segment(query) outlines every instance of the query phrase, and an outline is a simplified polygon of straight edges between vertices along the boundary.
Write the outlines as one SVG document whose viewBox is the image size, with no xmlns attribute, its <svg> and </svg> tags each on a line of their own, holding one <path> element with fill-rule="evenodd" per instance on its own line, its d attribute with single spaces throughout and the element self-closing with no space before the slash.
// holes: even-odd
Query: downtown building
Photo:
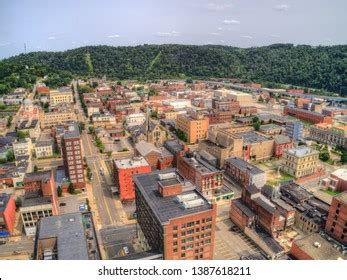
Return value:
<svg viewBox="0 0 347 280">
<path fill-rule="evenodd" d="M 173 168 L 165 171 L 157 171 L 147 174 L 134 175 L 134 181 L 136 189 L 136 208 L 137 220 L 139 225 L 138 234 L 143 247 L 162 254 L 164 260 L 204 260 L 213 259 L 215 233 L 216 213 L 216 206 L 209 203 L 195 188 L 191 182 L 183 180 Z"/>
<path fill-rule="evenodd" d="M 330 207 L 328 216 L 325 229 L 327 233 L 331 236 L 336 240 L 341 243 L 345 246 L 347 245 L 347 192 L 344 192 L 334 197 L 333 198 L 332 203 Z"/>
<path fill-rule="evenodd" d="M 26 236 L 31 236 L 35 235 L 36 231 L 36 227 L 39 220 L 44 217 L 53 216 L 58 214 L 58 197 L 54 179 L 52 171 L 39 171 L 41 172 L 28 173 L 24 176 L 23 185 L 25 192 L 24 196 L 22 198 L 22 205 L 20 208 L 20 212 Z"/>
<path fill-rule="evenodd" d="M 113 164 L 114 170 L 114 177 L 116 185 L 119 189 L 120 197 L 121 201 L 130 200 L 135 200 L 135 188 L 133 178 L 134 175 L 138 174 L 147 173 L 151 173 L 151 167 L 146 160 L 142 157 L 134 157 L 130 159 L 126 159 L 114 160 Z"/>
<path fill-rule="evenodd" d="M 85 187 L 84 171 L 83 166 L 83 157 L 81 140 L 80 135 L 79 128 L 76 122 L 70 124 L 67 130 L 65 130 L 61 140 L 62 148 L 62 153 L 65 170 L 66 174 L 69 178 L 74 187 L 80 189 L 84 189 Z"/>
</svg>

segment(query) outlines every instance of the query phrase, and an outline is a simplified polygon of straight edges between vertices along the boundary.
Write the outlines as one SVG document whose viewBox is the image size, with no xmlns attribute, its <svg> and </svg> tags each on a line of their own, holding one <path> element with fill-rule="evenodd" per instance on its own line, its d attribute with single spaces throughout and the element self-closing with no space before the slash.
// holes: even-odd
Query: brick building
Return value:
<svg viewBox="0 0 347 280">
<path fill-rule="evenodd" d="M 278 158 L 281 158 L 283 155 L 283 153 L 285 150 L 293 148 L 294 144 L 290 137 L 283 135 L 278 135 L 274 136 L 274 156 Z"/>
<path fill-rule="evenodd" d="M 62 153 L 65 170 L 71 182 L 75 188 L 81 189 L 85 189 L 85 184 L 83 164 L 83 154 L 80 136 L 79 129 L 77 123 L 72 123 L 64 133 L 62 137 Z"/>
<path fill-rule="evenodd" d="M 333 190 L 337 192 L 342 192 L 347 191 L 347 169 L 343 168 L 336 170 L 330 174 L 330 177 L 323 180 L 323 185 L 332 190 Z"/>
<path fill-rule="evenodd" d="M 165 147 L 161 147 L 159 148 L 150 143 L 149 143 L 145 141 L 141 141 L 135 144 L 135 154 L 144 158 L 150 166 L 152 170 L 158 169 L 163 170 L 161 169 L 166 169 L 172 167 L 174 157 Z"/>
<path fill-rule="evenodd" d="M 306 110 L 303 109 L 286 106 L 284 108 L 284 115 L 288 115 L 305 121 L 316 124 L 319 123 L 326 123 L 331 124 L 333 120 L 331 117 L 323 115 L 323 114 Z"/>
<path fill-rule="evenodd" d="M 212 110 L 208 112 L 206 116 L 209 118 L 209 124 L 230 123 L 232 121 L 233 117 L 233 113 L 230 111 L 222 111 Z"/>
<path fill-rule="evenodd" d="M 233 115 L 238 114 L 240 109 L 240 105 L 238 101 L 234 100 L 230 100 L 226 98 L 213 98 L 212 101 L 212 108 L 218 111 L 228 111 L 232 113 Z"/>
<path fill-rule="evenodd" d="M 1 193 L 0 196 L 0 236 L 9 235 L 13 233 L 15 223 L 16 213 L 16 208 L 15 201 L 12 195 L 4 193 Z"/>
<path fill-rule="evenodd" d="M 330 207 L 325 229 L 328 234 L 338 241 L 347 246 L 347 192 L 344 192 L 334 197 L 333 198 L 332 203 Z"/>
<path fill-rule="evenodd" d="M 347 147 L 347 126 L 334 126 L 330 124 L 327 124 L 323 123 L 321 124 L 317 124 L 314 126 L 310 126 L 310 133 L 309 131 L 310 138 L 318 142 L 323 143 L 334 146 L 340 146 Z"/>
<path fill-rule="evenodd" d="M 40 171 L 42 172 L 27 173 L 24 178 L 23 185 L 25 190 L 25 194 L 22 200 L 22 205 L 20 209 L 21 216 L 23 223 L 25 232 L 27 236 L 35 235 L 37 222 L 40 218 L 59 214 L 58 213 L 58 207 L 57 192 L 52 171 Z"/>
<path fill-rule="evenodd" d="M 265 185 L 266 181 L 266 173 L 257 167 L 237 157 L 232 157 L 225 160 L 225 174 L 227 175 L 238 183 L 245 187 L 249 185 L 255 185 L 259 190 Z"/>
<path fill-rule="evenodd" d="M 114 175 L 116 184 L 119 188 L 120 198 L 122 200 L 135 200 L 135 188 L 133 180 L 133 175 L 138 174 L 147 173 L 151 172 L 151 167 L 146 160 L 142 157 L 135 157 L 131 159 L 126 159 L 114 160 Z"/>
<path fill-rule="evenodd" d="M 334 246 L 334 245 L 325 239 L 318 233 L 313 233 L 302 238 L 293 241 L 290 254 L 294 259 L 301 260 L 331 260 L 346 259 L 346 257 L 341 254 Z"/>
<path fill-rule="evenodd" d="M 160 171 L 134 176 L 134 180 L 136 188 L 136 207 L 137 219 L 139 226 L 139 236 L 142 244 L 152 250 L 163 254 L 163 259 L 168 260 L 209 260 L 213 259 L 215 233 L 216 211 L 216 206 L 209 203 L 195 188 L 190 182 L 183 183 L 173 168 L 164 172 Z"/>
<path fill-rule="evenodd" d="M 177 116 L 176 125 L 177 129 L 181 131 L 186 135 L 187 139 L 187 143 L 192 144 L 194 144 L 198 142 L 198 140 L 205 139 L 207 136 L 207 132 L 209 125 L 209 121 L 208 117 L 202 115 L 194 112 L 189 115 L 187 114 L 182 114 Z"/>
<path fill-rule="evenodd" d="M 193 154 L 188 153 L 184 156 L 178 158 L 178 170 L 181 175 L 186 179 L 191 181 L 196 186 L 198 191 L 204 195 L 209 196 L 215 193 L 220 191 L 223 186 L 223 171 L 217 169 L 208 163 L 201 159 L 197 154 L 195 158 Z"/>
</svg>

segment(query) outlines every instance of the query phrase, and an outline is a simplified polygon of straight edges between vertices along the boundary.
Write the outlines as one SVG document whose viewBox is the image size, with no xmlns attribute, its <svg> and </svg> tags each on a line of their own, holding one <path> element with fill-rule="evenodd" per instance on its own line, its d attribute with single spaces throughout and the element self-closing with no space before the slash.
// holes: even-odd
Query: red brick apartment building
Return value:
<svg viewBox="0 0 347 280">
<path fill-rule="evenodd" d="M 0 194 L 0 234 L 3 235 L 12 234 L 12 233 L 14 229 L 16 214 L 16 208 L 14 199 L 12 195 L 4 193 Z"/>
<path fill-rule="evenodd" d="M 323 238 L 319 233 L 313 233 L 299 239 L 293 241 L 290 254 L 294 259 L 301 260 L 331 260 L 346 259 L 346 256 L 344 256 L 334 247 L 332 243 Z"/>
<path fill-rule="evenodd" d="M 306 121 L 316 124 L 319 123 L 327 123 L 331 124 L 332 123 L 332 119 L 330 116 L 326 116 L 320 113 L 310 111 L 298 108 L 290 107 L 285 105 L 284 110 L 284 115 L 288 115 Z"/>
<path fill-rule="evenodd" d="M 122 201 L 127 200 L 135 200 L 135 188 L 133 180 L 133 175 L 147 173 L 151 172 L 151 167 L 146 160 L 142 157 L 133 157 L 135 158 L 129 159 L 114 160 L 114 175 L 116 184 L 119 188 L 120 198 Z"/>
<path fill-rule="evenodd" d="M 208 112 L 207 116 L 209 119 L 209 124 L 213 124 L 226 123 L 231 122 L 233 118 L 233 113 L 230 111 L 222 111 L 210 110 L 212 111 Z"/>
<path fill-rule="evenodd" d="M 26 193 L 39 193 L 39 196 L 49 198 L 52 205 L 52 209 L 53 215 L 58 214 L 58 204 L 57 191 L 55 186 L 55 182 L 52 170 L 48 171 L 42 171 L 31 173 L 27 173 L 23 179 L 23 183 L 24 189 Z"/>
<path fill-rule="evenodd" d="M 274 136 L 274 156 L 278 158 L 281 158 L 283 155 L 283 151 L 289 149 L 293 148 L 294 144 L 292 140 L 291 140 L 289 136 L 281 135 L 278 135 Z"/>
<path fill-rule="evenodd" d="M 328 216 L 325 229 L 328 234 L 338 241 L 347 246 L 347 192 L 344 192 L 334 197 L 333 198 L 332 203 L 330 207 Z"/>
<path fill-rule="evenodd" d="M 223 171 L 217 169 L 211 165 L 199 158 L 194 158 L 193 154 L 187 153 L 185 156 L 178 158 L 178 169 L 181 175 L 185 178 L 193 183 L 202 194 L 207 195 L 211 195 L 222 188 L 224 180 L 223 177 Z"/>
<path fill-rule="evenodd" d="M 84 171 L 83 166 L 83 155 L 81 142 L 79 130 L 77 123 L 72 123 L 69 127 L 64 133 L 62 140 L 62 152 L 64 165 L 66 173 L 74 187 L 80 189 L 84 189 L 85 187 Z"/>
<path fill-rule="evenodd" d="M 233 114 L 238 114 L 240 109 L 240 106 L 239 101 L 234 100 L 230 100 L 226 98 L 222 98 L 218 99 L 217 98 L 213 98 L 212 101 L 212 108 L 218 111 L 229 111 Z"/>
<path fill-rule="evenodd" d="M 195 188 L 190 182 L 183 183 L 183 181 L 175 171 L 175 169 L 170 169 L 165 171 L 157 171 L 147 174 L 135 175 L 134 180 L 136 188 L 136 207 L 137 219 L 139 226 L 138 233 L 142 244 L 154 251 L 163 254 L 163 259 L 168 260 L 209 260 L 213 259 L 215 233 L 216 211 L 216 206 L 209 203 Z"/>
</svg>

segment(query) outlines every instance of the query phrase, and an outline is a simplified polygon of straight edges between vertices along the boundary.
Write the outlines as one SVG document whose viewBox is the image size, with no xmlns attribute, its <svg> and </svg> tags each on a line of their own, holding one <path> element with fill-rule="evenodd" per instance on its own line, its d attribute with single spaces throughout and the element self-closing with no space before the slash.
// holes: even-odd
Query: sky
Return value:
<svg viewBox="0 0 347 280">
<path fill-rule="evenodd" d="M 277 43 L 285 43 L 319 45 L 326 45 L 347 44 L 347 0 L 161 0 L 0 0 L 0 59 L 19 54 L 24 52 L 26 45 L 26 51 L 60 51 L 90 45 L 132 46 L 146 44 L 165 44 L 169 43 L 202 45 L 209 44 L 216 44 L 243 47 L 262 46 Z"/>
</svg>

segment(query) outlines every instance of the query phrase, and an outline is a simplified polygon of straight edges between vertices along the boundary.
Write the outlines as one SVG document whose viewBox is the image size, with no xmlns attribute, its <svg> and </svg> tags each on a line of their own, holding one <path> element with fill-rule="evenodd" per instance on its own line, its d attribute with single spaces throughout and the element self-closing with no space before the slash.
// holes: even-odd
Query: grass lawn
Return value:
<svg viewBox="0 0 347 280">
<path fill-rule="evenodd" d="M 276 177 L 272 177 L 271 179 L 267 180 L 266 184 L 273 186 L 286 182 L 291 181 L 295 179 L 294 177 L 284 172 L 280 171 L 280 176 L 278 179 L 276 174 Z"/>
<path fill-rule="evenodd" d="M 320 191 L 324 192 L 332 196 L 335 196 L 340 193 L 338 192 L 337 192 L 330 190 L 320 189 Z"/>
</svg>

